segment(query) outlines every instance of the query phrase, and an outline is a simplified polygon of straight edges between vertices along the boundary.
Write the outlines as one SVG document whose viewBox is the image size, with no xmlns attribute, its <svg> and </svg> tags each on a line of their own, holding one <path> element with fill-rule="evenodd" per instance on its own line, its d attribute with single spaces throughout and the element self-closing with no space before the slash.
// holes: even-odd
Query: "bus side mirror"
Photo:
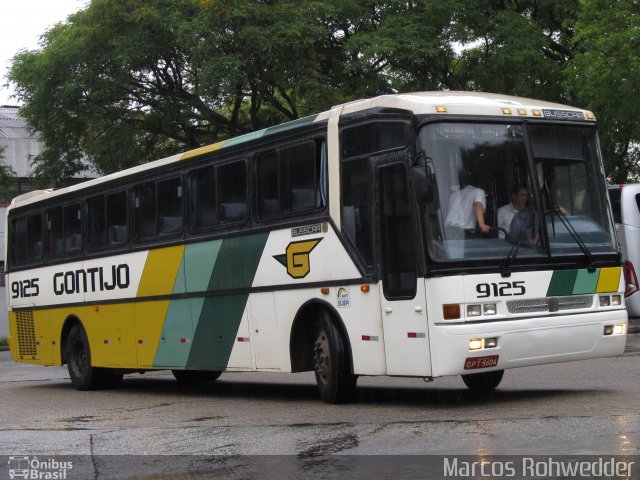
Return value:
<svg viewBox="0 0 640 480">
<path fill-rule="evenodd" d="M 416 165 L 412 167 L 412 177 L 416 195 L 416 199 L 418 203 L 429 203 L 433 202 L 435 189 L 434 187 L 435 183 L 435 176 L 429 165 Z"/>
</svg>

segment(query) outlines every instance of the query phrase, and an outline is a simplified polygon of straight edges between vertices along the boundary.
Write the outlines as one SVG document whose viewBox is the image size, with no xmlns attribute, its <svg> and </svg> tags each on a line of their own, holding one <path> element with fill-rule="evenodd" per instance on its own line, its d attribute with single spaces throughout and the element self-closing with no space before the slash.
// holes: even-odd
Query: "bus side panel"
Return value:
<svg viewBox="0 0 640 480">
<path fill-rule="evenodd" d="M 76 307 L 72 311 L 81 321 L 85 329 L 90 345 L 92 365 L 102 367 L 136 368 L 137 364 L 134 330 L 134 304 L 110 304 L 93 307 Z M 58 320 L 63 319 L 57 332 L 60 336 L 63 321 L 71 311 L 66 309 L 50 311 Z"/>
<path fill-rule="evenodd" d="M 289 344 L 293 321 L 301 305 L 310 299 L 316 299 L 324 303 L 329 303 L 339 315 L 347 333 L 349 345 L 352 353 L 354 373 L 358 375 L 386 375 L 385 350 L 380 309 L 379 289 L 377 285 L 370 285 L 370 289 L 367 293 L 362 292 L 359 285 L 347 285 L 343 286 L 331 287 L 327 295 L 321 294 L 319 288 L 301 290 L 281 291 L 275 292 L 275 300 L 277 316 L 278 338 L 276 342 L 282 371 L 291 371 Z"/>
</svg>

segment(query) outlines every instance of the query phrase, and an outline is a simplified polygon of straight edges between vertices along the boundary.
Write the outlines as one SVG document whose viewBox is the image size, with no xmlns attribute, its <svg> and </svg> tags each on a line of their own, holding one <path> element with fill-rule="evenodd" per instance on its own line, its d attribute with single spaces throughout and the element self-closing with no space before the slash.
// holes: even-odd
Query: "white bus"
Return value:
<svg viewBox="0 0 640 480">
<path fill-rule="evenodd" d="M 67 365 L 72 383 L 80 391 L 118 386 L 124 373 L 169 368 L 180 382 L 214 380 L 224 371 L 314 372 L 322 398 L 332 404 L 351 400 L 358 376 L 400 376 L 432 378 L 459 374 L 470 389 L 487 390 L 497 387 L 505 369 L 622 354 L 625 345 L 627 321 L 620 264 L 593 114 L 580 109 L 523 98 L 467 92 L 429 92 L 382 96 L 341 105 L 320 114 L 177 155 L 60 190 L 33 192 L 14 199 L 8 211 L 7 285 L 10 314 L 10 347 L 14 361 L 45 365 Z"/>
</svg>

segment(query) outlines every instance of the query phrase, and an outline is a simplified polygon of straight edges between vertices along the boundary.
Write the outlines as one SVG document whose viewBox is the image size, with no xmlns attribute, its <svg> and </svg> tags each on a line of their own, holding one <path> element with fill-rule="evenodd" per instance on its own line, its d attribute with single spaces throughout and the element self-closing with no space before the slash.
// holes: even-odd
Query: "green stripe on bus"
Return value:
<svg viewBox="0 0 640 480">
<path fill-rule="evenodd" d="M 248 293 L 221 297 L 204 297 L 171 301 L 165 319 L 154 363 L 154 367 L 172 367 L 192 369 L 226 368 L 248 298 Z M 203 242 L 187 246 L 172 293 L 190 293 L 224 289 L 249 288 L 253 281 L 269 233 L 267 233 Z"/>
<path fill-rule="evenodd" d="M 201 292 L 207 290 L 210 282 L 214 267 L 218 257 L 223 240 L 214 240 L 205 242 L 193 244 L 187 246 L 184 258 L 186 273 L 186 286 L 187 292 Z"/>
<path fill-rule="evenodd" d="M 199 316 L 193 316 L 194 322 L 193 343 L 186 367 L 190 369 L 226 369 L 248 299 L 248 294 L 239 294 L 205 298 Z M 208 291 L 224 289 L 245 288 L 251 287 L 269 234 L 265 233 L 223 239 L 219 248 L 208 284 Z"/>
<path fill-rule="evenodd" d="M 153 364 L 157 368 L 182 368 L 187 364 L 193 339 L 193 324 L 192 320 L 194 311 L 199 317 L 204 299 L 205 298 L 198 298 L 194 299 L 183 299 L 171 301 L 166 316 L 161 337 L 158 346 Z"/>
<path fill-rule="evenodd" d="M 576 277 L 574 287 L 573 286 L 572 294 L 576 295 L 581 294 L 591 294 L 595 293 L 599 278 L 600 274 L 600 269 L 596 269 L 593 273 L 585 269 L 580 269 Z"/>
<path fill-rule="evenodd" d="M 213 291 L 223 289 L 246 288 L 251 287 L 268 236 L 268 232 L 263 233 L 224 239 L 213 270 L 208 289 Z"/>
<path fill-rule="evenodd" d="M 570 270 L 566 270 L 554 271 L 550 283 L 546 296 L 563 296 L 572 294 L 576 278 L 578 274 L 578 269 L 572 269 Z"/>
<path fill-rule="evenodd" d="M 186 365 L 186 369 L 225 369 L 235 342 L 237 333 L 248 298 L 248 294 L 240 294 L 215 297 L 205 297 L 198 323 L 193 336 L 193 342 Z"/>
</svg>

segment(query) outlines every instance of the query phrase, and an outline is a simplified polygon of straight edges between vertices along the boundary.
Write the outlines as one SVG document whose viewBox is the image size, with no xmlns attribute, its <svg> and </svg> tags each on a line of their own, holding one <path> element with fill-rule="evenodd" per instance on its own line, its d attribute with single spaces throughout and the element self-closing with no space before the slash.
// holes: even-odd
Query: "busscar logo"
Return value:
<svg viewBox="0 0 640 480">
<path fill-rule="evenodd" d="M 308 240 L 292 242 L 288 244 L 285 254 L 275 255 L 273 258 L 286 267 L 288 275 L 295 279 L 304 278 L 310 273 L 310 253 L 320 242 L 322 238 Z"/>
</svg>

